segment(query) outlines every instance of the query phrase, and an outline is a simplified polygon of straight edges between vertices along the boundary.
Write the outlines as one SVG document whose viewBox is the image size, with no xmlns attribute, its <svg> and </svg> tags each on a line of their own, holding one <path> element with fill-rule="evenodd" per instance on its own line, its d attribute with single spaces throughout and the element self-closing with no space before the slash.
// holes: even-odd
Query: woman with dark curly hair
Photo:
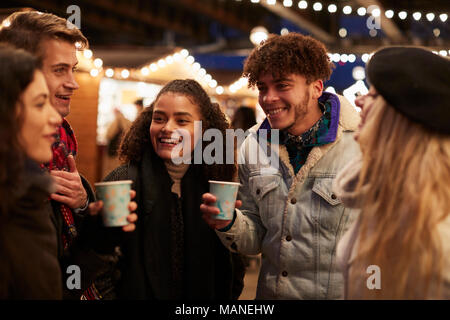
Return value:
<svg viewBox="0 0 450 320">
<path fill-rule="evenodd" d="M 56 131 L 62 120 L 57 111 L 50 105 L 48 89 L 42 72 L 36 59 L 29 53 L 4 45 L 0 45 L 0 205 L 0 299 L 62 299 L 61 273 L 57 257 L 57 242 L 56 231 L 50 219 L 51 212 L 45 204 L 53 190 L 52 178 L 40 170 L 39 163 L 48 162 L 52 157 L 51 145 L 55 140 Z"/>
<path fill-rule="evenodd" d="M 195 121 L 201 121 L 203 130 L 214 128 L 219 130 L 225 138 L 225 130 L 229 128 L 229 123 L 217 104 L 211 102 L 207 94 L 195 80 L 174 80 L 163 87 L 150 107 L 141 113 L 125 136 L 118 153 L 125 164 L 117 168 L 106 177 L 105 181 L 126 180 L 133 180 L 133 188 L 137 193 L 138 213 L 139 219 L 136 226 L 136 232 L 125 236 L 121 249 L 123 256 L 118 265 L 122 275 L 116 286 L 117 298 L 170 300 L 179 299 L 195 300 L 230 299 L 237 298 L 242 290 L 243 273 L 238 274 L 237 266 L 242 270 L 243 265 L 236 265 L 230 252 L 223 246 L 213 230 L 203 221 L 200 213 L 201 195 L 209 189 L 208 179 L 232 181 L 236 179 L 236 164 L 175 164 L 172 154 L 189 159 L 194 153 L 182 154 L 197 147 L 203 152 L 204 147 L 201 139 L 194 140 Z M 179 154 L 175 149 L 183 145 Z M 238 282 L 238 288 L 232 288 Z M 223 145 L 224 154 L 227 146 Z"/>
</svg>

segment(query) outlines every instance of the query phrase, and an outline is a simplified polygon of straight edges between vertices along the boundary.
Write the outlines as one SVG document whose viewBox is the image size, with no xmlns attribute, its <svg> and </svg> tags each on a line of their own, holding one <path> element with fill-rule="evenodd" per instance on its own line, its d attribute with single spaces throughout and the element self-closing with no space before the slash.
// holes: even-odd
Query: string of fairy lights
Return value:
<svg viewBox="0 0 450 320">
<path fill-rule="evenodd" d="M 329 14 L 337 14 L 341 12 L 345 15 L 356 14 L 360 16 L 371 15 L 375 17 L 380 17 L 383 13 L 386 18 L 391 19 L 398 18 L 403 21 L 409 17 L 417 21 L 423 20 L 424 21 L 432 22 L 438 19 L 444 23 L 448 20 L 448 14 L 443 12 L 439 13 L 434 12 L 412 11 L 407 9 L 395 11 L 391 9 L 383 10 L 376 6 L 362 6 L 334 4 L 324 4 L 319 1 L 309 1 L 303 0 L 299 1 L 285 0 L 233 0 L 237 2 L 250 1 L 251 3 L 258 4 L 265 2 L 269 5 L 275 5 L 280 4 L 287 8 L 296 6 L 301 10 L 311 10 L 315 12 L 328 11 Z M 179 62 L 187 64 L 190 68 L 193 75 L 199 80 L 211 88 L 219 95 L 226 93 L 233 94 L 247 86 L 247 78 L 240 78 L 227 87 L 219 85 L 215 79 L 190 55 L 187 49 L 183 49 L 178 52 L 150 63 L 140 69 L 129 69 L 108 68 L 104 71 L 104 75 L 109 78 L 127 79 L 131 78 L 140 80 L 165 67 L 175 62 Z M 358 57 L 352 53 L 329 53 L 330 60 L 335 63 L 355 63 Z M 95 68 L 91 69 L 90 74 L 94 77 L 98 76 L 101 72 L 102 61 L 98 58 L 93 60 Z M 360 57 L 365 64 L 370 58 L 372 53 L 363 53 Z M 432 51 L 443 56 L 450 56 L 450 50 Z M 338 32 L 339 36 L 343 38 L 347 37 L 347 29 L 341 28 Z M 440 29 L 436 28 L 432 30 L 436 38 L 440 36 Z M 285 28 L 281 30 L 281 35 L 290 32 Z M 377 33 L 371 33 L 374 37 Z M 88 52 L 87 56 L 92 55 Z"/>
<path fill-rule="evenodd" d="M 317 12 L 328 10 L 327 11 L 332 14 L 337 13 L 341 10 L 344 15 L 349 15 L 355 12 L 360 16 L 364 16 L 367 14 L 372 15 L 376 17 L 382 14 L 380 8 L 373 7 L 373 10 L 368 10 L 371 6 L 367 7 L 361 6 L 344 5 L 330 4 L 326 5 L 319 1 L 311 1 L 309 2 L 305 0 L 298 1 L 286 0 L 250 0 L 250 2 L 256 4 L 265 2 L 268 5 L 275 5 L 279 3 L 288 8 L 294 7 L 296 2 L 298 8 L 304 10 L 311 9 Z M 392 9 L 388 9 L 383 12 L 388 19 L 394 18 L 396 13 L 399 19 L 404 20 L 409 16 L 418 21 L 423 18 L 431 22 L 438 17 L 442 22 L 446 22 L 448 18 L 448 14 L 445 12 L 438 13 L 432 12 L 412 11 L 408 9 L 403 9 L 396 12 Z M 241 2 L 244 0 L 234 0 L 237 2 Z"/>
<path fill-rule="evenodd" d="M 223 94 L 225 90 L 223 86 L 218 85 L 218 83 L 195 59 L 189 52 L 187 49 L 183 49 L 156 61 L 151 62 L 137 69 L 131 68 L 103 68 L 103 61 L 99 58 L 94 58 L 93 51 L 89 49 L 82 50 L 82 58 L 86 59 L 90 68 L 89 72 L 92 77 L 96 77 L 103 74 L 105 77 L 123 80 L 136 80 L 140 81 L 144 80 L 148 80 L 152 78 L 152 73 L 165 68 L 175 63 L 183 63 L 187 68 L 193 77 L 201 83 L 215 91 L 219 95 Z"/>
<path fill-rule="evenodd" d="M 216 94 L 221 95 L 225 93 L 234 94 L 243 88 L 246 88 L 248 83 L 247 79 L 242 77 L 226 87 L 219 85 L 217 81 L 196 61 L 194 57 L 190 55 L 188 49 L 182 49 L 175 53 L 145 65 L 139 69 L 115 68 L 109 67 L 103 69 L 103 61 L 99 58 L 94 58 L 93 53 L 89 48 L 82 52 L 83 57 L 90 61 L 91 68 L 89 72 L 92 77 L 103 75 L 108 78 L 112 78 L 122 80 L 137 80 L 139 81 L 152 79 L 152 73 L 161 70 L 174 63 L 184 63 L 191 73 L 192 77 L 211 89 L 215 89 Z M 355 63 L 357 59 L 356 54 L 338 53 L 328 53 L 330 60 L 335 63 Z M 367 63 L 373 53 L 365 53 L 361 55 L 362 62 Z M 450 50 L 442 50 L 438 51 L 432 52 L 444 56 L 450 56 Z"/>
<path fill-rule="evenodd" d="M 92 77 L 105 76 L 103 77 L 125 80 L 151 80 L 153 73 L 175 63 L 183 63 L 188 69 L 193 77 L 205 86 L 213 90 L 219 95 L 226 93 L 234 94 L 241 89 L 247 86 L 247 78 L 240 78 L 230 85 L 225 87 L 220 85 L 194 58 L 187 49 L 184 49 L 141 67 L 140 69 L 135 69 L 104 67 L 102 59 L 94 57 L 92 50 L 87 49 L 82 51 L 82 55 L 88 62 L 88 72 Z M 233 0 L 237 2 L 249 1 L 255 4 L 260 4 L 264 2 L 268 5 L 275 5 L 280 4 L 287 8 L 296 6 L 301 10 L 311 10 L 315 12 L 328 11 L 329 14 L 337 14 L 341 12 L 345 15 L 356 14 L 360 16 L 371 15 L 375 17 L 380 17 L 383 13 L 386 18 L 391 19 L 398 17 L 402 21 L 409 17 L 417 21 L 423 20 L 424 21 L 432 22 L 438 19 L 445 24 L 448 18 L 448 14 L 443 12 L 438 13 L 407 10 L 400 10 L 396 12 L 392 9 L 382 10 L 376 6 L 371 6 L 367 7 L 350 5 L 325 4 L 319 1 L 266 0 Z M 329 53 L 330 61 L 337 63 L 355 63 L 357 59 L 356 55 L 352 53 Z M 372 53 L 365 53 L 360 56 L 361 60 L 365 63 L 370 59 Z M 443 56 L 450 56 L 450 50 L 432 51 Z M 343 38 L 347 36 L 347 30 L 341 28 L 338 32 L 339 36 Z M 10 22 L 6 19 L 0 24 L 0 28 L 10 26 Z M 432 30 L 436 38 L 440 36 L 440 29 L 436 28 Z M 290 32 L 285 28 L 281 30 L 281 35 Z M 375 37 L 376 33 L 370 35 Z"/>
<path fill-rule="evenodd" d="M 328 11 L 329 14 L 338 14 L 341 12 L 345 15 L 357 14 L 362 17 L 368 15 L 376 18 L 380 18 L 382 14 L 388 19 L 392 19 L 397 18 L 401 20 L 405 20 L 409 17 L 416 21 L 420 21 L 421 20 L 431 22 L 439 20 L 444 24 L 448 19 L 448 12 L 442 12 L 438 13 L 432 12 L 425 12 L 418 10 L 403 9 L 395 11 L 391 9 L 384 10 L 382 11 L 379 6 L 375 5 L 363 6 L 341 5 L 333 4 L 323 4 L 319 1 L 310 1 L 302 0 L 297 2 L 298 9 L 303 10 L 308 10 L 319 13 Z M 277 0 L 249 0 L 255 4 L 264 2 L 268 5 L 277 5 Z M 294 7 L 294 2 L 291 0 L 282 0 L 284 1 L 279 1 L 284 7 L 289 8 Z M 434 27 L 432 31 L 433 35 L 437 38 L 441 35 L 441 31 L 438 27 Z M 347 35 L 347 30 L 344 28 L 340 28 L 338 33 L 340 37 L 345 38 Z M 377 34 L 376 29 L 371 29 L 369 33 L 374 38 Z M 235 0 L 241 2 L 243 0 Z"/>
<path fill-rule="evenodd" d="M 186 64 L 191 72 L 192 76 L 204 84 L 215 90 L 215 93 L 219 95 L 226 93 L 234 94 L 243 88 L 247 87 L 248 82 L 247 78 L 240 78 L 225 88 L 217 84 L 217 80 L 213 79 L 211 75 L 197 62 L 193 56 L 190 56 L 188 50 L 184 49 L 166 57 L 150 63 L 138 69 L 114 68 L 109 67 L 103 70 L 103 61 L 99 58 L 94 59 L 92 51 L 89 49 L 83 50 L 83 57 L 90 61 L 91 67 L 89 72 L 92 77 L 96 77 L 104 73 L 104 77 L 125 80 L 144 80 L 151 77 L 151 73 L 160 70 L 173 63 L 177 62 Z M 356 55 L 350 54 L 329 53 L 330 60 L 334 62 L 353 63 L 356 61 Z M 367 62 L 371 55 L 369 54 L 363 54 L 362 57 L 363 62 Z"/>
</svg>

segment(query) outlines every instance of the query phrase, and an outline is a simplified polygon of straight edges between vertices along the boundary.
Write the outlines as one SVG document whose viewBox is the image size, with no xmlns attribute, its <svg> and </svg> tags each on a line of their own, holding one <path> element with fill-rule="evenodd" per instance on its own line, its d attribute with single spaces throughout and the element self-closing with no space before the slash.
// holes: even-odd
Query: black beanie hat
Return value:
<svg viewBox="0 0 450 320">
<path fill-rule="evenodd" d="M 375 52 L 366 67 L 369 82 L 373 85 L 379 94 L 394 108 L 412 121 L 420 123 L 426 127 L 440 133 L 450 134 L 450 59 L 437 55 L 426 49 L 415 47 L 387 47 Z"/>
</svg>

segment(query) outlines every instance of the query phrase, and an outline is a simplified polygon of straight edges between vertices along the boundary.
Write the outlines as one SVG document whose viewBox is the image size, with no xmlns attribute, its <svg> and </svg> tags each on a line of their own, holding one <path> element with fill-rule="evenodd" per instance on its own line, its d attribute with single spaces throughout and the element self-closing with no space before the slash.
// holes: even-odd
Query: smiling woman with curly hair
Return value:
<svg viewBox="0 0 450 320">
<path fill-rule="evenodd" d="M 212 103 L 208 95 L 196 81 L 192 80 L 174 80 L 165 86 L 159 93 L 155 100 L 150 107 L 143 111 L 141 116 L 135 121 L 123 140 L 120 147 L 119 154 L 120 159 L 126 162 L 137 161 L 141 161 L 145 149 L 149 147 L 152 142 L 150 140 L 149 129 L 152 123 L 153 112 L 156 103 L 160 97 L 166 93 L 175 93 L 184 97 L 192 104 L 197 106 L 201 118 L 203 131 L 213 128 L 219 130 L 225 139 L 226 129 L 230 128 L 229 122 L 217 103 Z M 217 179 L 230 181 L 236 179 L 236 164 L 222 164 L 202 165 L 202 169 L 206 178 L 211 180 Z M 228 151 L 232 150 L 233 146 L 223 145 L 223 156 Z M 202 149 L 202 155 L 206 145 L 202 144 Z M 193 143 L 193 136 L 191 140 Z"/>
<path fill-rule="evenodd" d="M 225 139 L 225 130 L 229 128 L 229 124 L 218 104 L 212 103 L 204 89 L 194 80 L 174 80 L 163 87 L 150 107 L 142 112 L 132 125 L 121 144 L 119 154 L 125 164 L 117 168 L 106 177 L 105 181 L 124 180 L 133 180 L 133 187 L 137 193 L 138 212 L 139 218 L 135 233 L 125 240 L 121 247 L 124 256 L 120 264 L 121 277 L 116 286 L 116 293 L 118 298 L 171 300 L 176 299 L 232 299 L 238 297 L 242 288 L 242 273 L 237 277 L 238 269 L 230 252 L 223 246 L 213 230 L 202 220 L 200 211 L 201 197 L 209 188 L 208 179 L 232 181 L 236 179 L 236 164 L 175 164 L 171 155 L 175 154 L 189 160 L 193 153 L 184 154 L 185 150 L 192 150 L 197 147 L 204 149 L 201 139 L 194 141 L 194 123 L 201 120 L 203 130 L 214 128 L 219 130 Z M 183 149 L 178 153 L 176 148 L 183 144 Z M 222 149 L 226 155 L 226 145 Z M 181 131 L 183 135 L 176 135 Z M 234 290 L 236 283 L 238 290 Z"/>
</svg>

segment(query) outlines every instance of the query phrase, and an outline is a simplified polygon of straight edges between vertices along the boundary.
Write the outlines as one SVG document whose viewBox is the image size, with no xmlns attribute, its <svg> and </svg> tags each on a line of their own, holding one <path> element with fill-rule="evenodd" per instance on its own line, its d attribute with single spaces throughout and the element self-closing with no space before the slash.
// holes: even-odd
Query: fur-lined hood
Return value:
<svg viewBox="0 0 450 320">
<path fill-rule="evenodd" d="M 348 131 L 355 131 L 357 128 L 360 121 L 360 115 L 344 96 L 337 95 L 340 102 L 340 109 L 339 122 L 336 139 L 333 143 L 328 144 L 316 147 L 313 148 L 308 156 L 307 160 L 297 174 L 295 176 L 293 168 L 289 160 L 289 155 L 287 149 L 284 145 L 280 145 L 280 159 L 288 169 L 292 177 L 295 177 L 293 182 L 289 191 L 289 198 L 291 198 L 297 185 L 299 185 L 303 183 L 309 172 L 315 165 L 342 137 L 343 132 Z"/>
</svg>

